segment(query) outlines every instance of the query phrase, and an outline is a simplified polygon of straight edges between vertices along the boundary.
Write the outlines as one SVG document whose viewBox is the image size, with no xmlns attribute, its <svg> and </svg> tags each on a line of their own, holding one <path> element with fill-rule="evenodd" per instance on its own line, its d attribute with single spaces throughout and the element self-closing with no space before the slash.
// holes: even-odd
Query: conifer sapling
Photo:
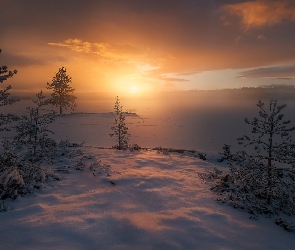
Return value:
<svg viewBox="0 0 295 250">
<path fill-rule="evenodd" d="M 111 127 L 112 131 L 113 129 L 114 134 L 110 134 L 110 136 L 111 136 L 115 135 L 117 139 L 118 144 L 114 147 L 120 150 L 123 149 L 127 149 L 130 136 L 129 132 L 128 134 L 128 129 L 127 125 L 125 121 L 125 116 L 122 112 L 122 107 L 120 104 L 120 102 L 118 96 L 116 97 L 115 110 L 118 115 L 116 119 L 115 120 L 115 126 Z"/>
<path fill-rule="evenodd" d="M 55 119 L 55 115 L 54 111 L 45 109 L 44 106 L 48 105 L 49 101 L 45 99 L 42 91 L 41 91 L 36 95 L 37 99 L 32 101 L 37 105 L 34 108 L 28 107 L 28 115 L 23 115 L 19 122 L 15 127 L 17 135 L 14 137 L 14 141 L 21 147 L 25 146 L 25 147 L 29 149 L 30 158 L 35 161 L 36 160 L 42 160 L 42 157 L 48 152 L 50 148 L 55 146 L 55 141 L 49 137 L 49 134 L 53 134 L 53 131 L 49 130 L 48 127 Z"/>
<path fill-rule="evenodd" d="M 115 100 L 116 100 L 115 104 L 114 109 L 117 115 L 119 115 L 122 111 L 122 107 L 120 103 L 119 97 L 117 96 Z"/>
<path fill-rule="evenodd" d="M 252 136 L 245 135 L 238 139 L 239 144 L 248 149 L 232 153 L 228 145 L 224 145 L 224 151 L 223 158 L 228 160 L 230 168 L 230 173 L 226 175 L 221 175 L 216 180 L 214 189 L 218 191 L 219 195 L 219 200 L 232 204 L 234 207 L 246 209 L 251 212 L 265 213 L 270 214 L 278 214 L 282 212 L 289 215 L 295 214 L 295 172 L 293 166 L 295 162 L 295 145 L 289 133 L 295 130 L 295 127 L 289 126 L 291 120 L 283 120 L 284 116 L 282 112 L 287 105 L 278 105 L 276 100 L 271 100 L 267 109 L 263 102 L 259 101 L 257 105 L 259 109 L 259 118 L 255 118 L 251 121 L 245 118 L 245 122 L 252 127 Z"/>
</svg>

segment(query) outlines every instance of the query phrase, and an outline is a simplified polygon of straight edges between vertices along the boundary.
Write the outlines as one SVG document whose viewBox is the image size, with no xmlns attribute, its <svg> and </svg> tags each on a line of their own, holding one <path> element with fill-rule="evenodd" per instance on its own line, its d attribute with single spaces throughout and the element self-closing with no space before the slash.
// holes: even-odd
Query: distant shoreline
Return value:
<svg viewBox="0 0 295 250">
<path fill-rule="evenodd" d="M 214 97 L 215 101 L 217 99 L 224 100 L 222 99 L 233 100 L 239 99 L 246 100 L 257 100 L 261 99 L 265 100 L 269 99 L 286 100 L 295 100 L 295 85 L 266 85 L 268 86 L 252 87 L 247 87 L 227 89 L 205 90 L 187 90 L 154 92 L 153 94 L 145 95 L 124 96 L 124 95 L 121 96 L 122 100 L 126 99 L 130 99 L 134 100 L 143 99 L 145 100 L 161 98 L 171 98 L 175 96 L 180 97 L 192 98 L 196 97 L 199 99 L 206 99 Z M 73 94 L 79 99 L 82 100 L 113 100 L 117 93 L 96 92 L 82 93 L 78 93 Z M 27 100 L 34 99 L 36 93 L 26 92 L 20 92 L 11 90 L 11 96 L 18 97 L 22 100 Z M 50 95 L 50 93 L 44 92 L 45 95 Z"/>
</svg>

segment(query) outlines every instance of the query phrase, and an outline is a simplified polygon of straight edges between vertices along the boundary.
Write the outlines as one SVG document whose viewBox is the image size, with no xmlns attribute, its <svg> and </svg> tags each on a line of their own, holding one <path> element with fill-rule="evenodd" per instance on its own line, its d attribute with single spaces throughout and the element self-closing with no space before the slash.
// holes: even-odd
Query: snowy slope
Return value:
<svg viewBox="0 0 295 250">
<path fill-rule="evenodd" d="M 143 151 L 137 152 L 109 150 L 89 146 L 83 148 L 85 155 L 91 155 L 95 158 L 85 157 L 83 172 L 72 167 L 77 159 L 62 159 L 54 164 L 53 168 L 62 167 L 67 173 L 59 172 L 61 176 L 61 181 L 50 182 L 45 189 L 37 190 L 32 194 L 17 198 L 16 201 L 6 200 L 4 205 L 12 207 L 10 212 L 0 213 L 0 230 L 1 238 L 0 249 L 294 249 L 295 243 L 294 233 L 289 233 L 276 226 L 273 220 L 261 217 L 258 221 L 249 219 L 249 214 L 238 211 L 226 205 L 220 204 L 214 201 L 214 194 L 209 189 L 211 183 L 204 183 L 198 178 L 198 174 L 214 167 L 214 165 L 191 156 L 173 153 L 169 155 L 159 154 L 155 151 Z"/>
</svg>

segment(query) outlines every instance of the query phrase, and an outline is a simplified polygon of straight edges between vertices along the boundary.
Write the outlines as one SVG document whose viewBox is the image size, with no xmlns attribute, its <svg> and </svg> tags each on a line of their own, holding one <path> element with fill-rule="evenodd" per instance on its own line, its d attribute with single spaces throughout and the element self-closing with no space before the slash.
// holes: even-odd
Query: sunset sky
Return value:
<svg viewBox="0 0 295 250">
<path fill-rule="evenodd" d="M 6 64 L 11 70 L 18 69 L 18 74 L 7 82 L 17 91 L 38 91 L 46 87 L 46 82 L 50 82 L 55 73 L 63 66 L 67 68 L 67 73 L 72 77 L 73 85 L 77 92 L 110 92 L 134 94 L 165 90 L 214 89 L 249 87 L 270 84 L 295 84 L 295 0 L 289 0 L 157 0 L 86 0 L 82 1 L 62 0 L 41 1 L 37 0 L 0 0 L 1 8 L 1 26 L 0 47 L 3 51 L 0 56 L 0 65 Z"/>
</svg>

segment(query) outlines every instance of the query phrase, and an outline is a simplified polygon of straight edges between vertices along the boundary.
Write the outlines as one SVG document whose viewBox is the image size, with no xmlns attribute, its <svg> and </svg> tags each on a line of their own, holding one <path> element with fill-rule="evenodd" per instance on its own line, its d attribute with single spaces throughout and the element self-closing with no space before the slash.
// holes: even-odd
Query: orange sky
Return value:
<svg viewBox="0 0 295 250">
<path fill-rule="evenodd" d="M 1 8 L 1 28 L 0 47 L 3 51 L 0 57 L 0 65 L 7 64 L 11 70 L 15 68 L 20 72 L 9 82 L 16 91 L 37 91 L 46 87 L 46 82 L 51 80 L 58 68 L 64 66 L 73 80 L 73 86 L 77 92 L 109 92 L 117 94 L 144 94 L 160 90 L 191 89 L 217 89 L 270 84 L 295 84 L 295 0 L 257 0 L 251 1 L 235 0 L 151 0 L 147 1 L 117 0 L 86 0 L 82 1 L 58 0 L 43 1 L 33 0 L 0 0 Z"/>
</svg>

